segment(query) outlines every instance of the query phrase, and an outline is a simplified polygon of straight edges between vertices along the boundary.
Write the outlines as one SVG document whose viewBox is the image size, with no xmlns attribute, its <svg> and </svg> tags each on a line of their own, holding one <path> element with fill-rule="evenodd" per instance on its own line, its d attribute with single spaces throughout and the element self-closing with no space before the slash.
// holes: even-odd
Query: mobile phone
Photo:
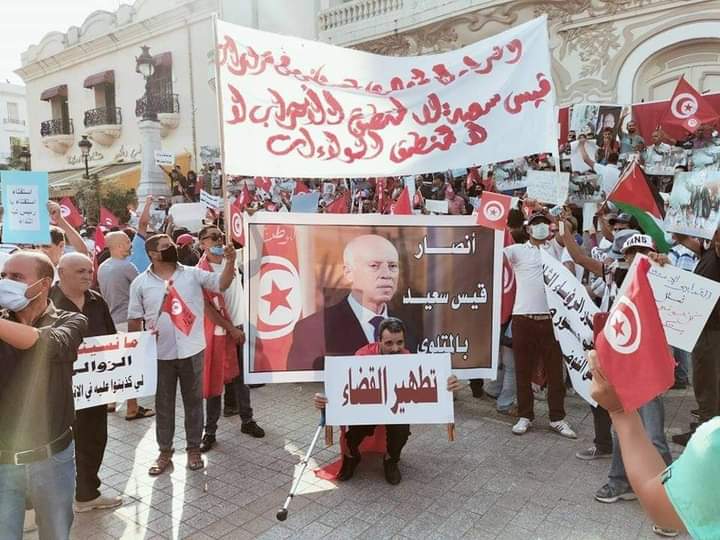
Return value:
<svg viewBox="0 0 720 540">
<path fill-rule="evenodd" d="M 565 225 L 564 221 L 560 221 L 558 227 L 558 232 L 560 236 L 563 236 L 565 233 Z"/>
</svg>

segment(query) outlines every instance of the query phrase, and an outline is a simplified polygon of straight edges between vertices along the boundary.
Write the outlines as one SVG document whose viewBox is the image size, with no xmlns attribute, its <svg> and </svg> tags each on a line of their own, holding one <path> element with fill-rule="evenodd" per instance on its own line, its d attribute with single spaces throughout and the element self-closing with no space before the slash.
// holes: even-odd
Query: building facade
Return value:
<svg viewBox="0 0 720 540">
<path fill-rule="evenodd" d="M 543 2 L 534 0 L 401 0 L 325 0 L 319 15 L 319 39 L 338 45 L 353 47 L 380 54 L 407 56 L 447 51 L 462 47 L 543 14 L 548 15 L 554 78 L 558 92 L 559 105 L 586 102 L 625 104 L 670 98 L 678 77 L 683 74 L 700 91 L 720 91 L 720 0 L 556 0 Z"/>
<path fill-rule="evenodd" d="M 239 2 L 231 0 L 137 0 L 131 5 L 122 5 L 114 12 L 97 11 L 88 16 L 82 24 L 62 32 L 51 32 L 21 55 L 22 67 L 15 72 L 25 81 L 29 107 L 27 120 L 33 169 L 50 171 L 51 194 L 62 195 L 85 171 L 84 157 L 78 144 L 84 135 L 93 143 L 87 159 L 90 173 L 132 187 L 139 181 L 141 149 L 138 122 L 144 111 L 145 80 L 136 70 L 136 59 L 143 45 L 149 46 L 156 65 L 150 92 L 158 106 L 163 150 L 174 153 L 182 169 L 199 168 L 203 161 L 216 161 L 219 157 L 217 111 L 212 59 L 213 43 L 213 14 L 235 23 L 313 39 L 317 34 L 318 0 L 254 0 Z"/>
<path fill-rule="evenodd" d="M 27 110 L 26 105 L 25 90 L 24 86 L 7 83 L 0 83 L 0 164 L 7 164 L 12 158 L 17 159 L 23 147 L 29 144 L 28 137 Z"/>
</svg>

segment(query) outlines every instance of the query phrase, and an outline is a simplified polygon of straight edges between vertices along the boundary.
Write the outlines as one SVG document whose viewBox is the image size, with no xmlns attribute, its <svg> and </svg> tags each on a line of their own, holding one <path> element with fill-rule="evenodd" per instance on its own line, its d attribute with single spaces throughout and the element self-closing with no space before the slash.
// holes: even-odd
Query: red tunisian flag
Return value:
<svg viewBox="0 0 720 540">
<path fill-rule="evenodd" d="M 242 246 L 244 246 L 245 242 L 243 222 L 243 211 L 244 209 L 241 201 L 241 197 L 237 197 L 229 207 L 230 231 L 233 240 Z"/>
<path fill-rule="evenodd" d="M 119 221 L 117 217 L 110 211 L 104 207 L 100 207 L 100 225 L 104 226 L 108 228 L 119 227 Z"/>
<path fill-rule="evenodd" d="M 309 193 L 310 191 L 308 187 L 303 180 L 296 180 L 295 182 L 294 195 L 301 193 Z"/>
<path fill-rule="evenodd" d="M 505 230 L 512 200 L 513 199 L 509 196 L 487 191 L 484 191 L 481 196 L 479 209 L 477 215 L 477 224 L 479 225 L 498 230 Z"/>
<path fill-rule="evenodd" d="M 249 368 L 250 372 L 273 371 L 285 371 L 287 367 L 287 359 L 293 338 L 293 328 L 302 315 L 302 301 L 298 258 L 294 225 L 266 224 L 263 230 L 262 258 L 260 263 L 257 308 L 257 333 L 253 358 Z"/>
<path fill-rule="evenodd" d="M 342 213 L 348 213 L 349 199 L 349 192 L 345 192 L 342 196 L 339 197 L 331 203 L 325 207 L 325 213 L 339 214 Z"/>
<path fill-rule="evenodd" d="M 396 215 L 413 215 L 411 200 L 410 199 L 409 190 L 407 186 L 405 186 L 399 196 L 397 200 L 391 207 L 391 214 Z"/>
<path fill-rule="evenodd" d="M 627 278 L 632 280 L 627 290 L 615 303 L 609 314 L 603 330 L 597 334 L 595 345 L 602 371 L 614 388 L 626 413 L 635 410 L 670 388 L 674 383 L 675 362 L 669 350 L 652 289 L 647 276 L 650 265 L 649 259 L 644 258 L 639 261 L 635 274 Z"/>
<path fill-rule="evenodd" d="M 165 300 L 161 308 L 162 312 L 168 313 L 174 325 L 185 335 L 189 335 L 195 321 L 197 317 L 186 304 L 171 283 L 168 288 Z"/>
<path fill-rule="evenodd" d="M 71 225 L 76 228 L 83 224 L 83 219 L 81 215 L 69 197 L 63 197 L 60 202 L 60 206 L 61 214 L 66 221 Z"/>
<path fill-rule="evenodd" d="M 501 303 L 501 323 L 504 324 L 509 321 L 512 315 L 516 292 L 516 284 L 515 275 L 512 267 L 505 256 L 503 254 L 503 263 L 502 286 L 503 284 Z M 505 229 L 504 246 L 508 246 L 514 244 L 513 238 L 508 229 Z"/>
<path fill-rule="evenodd" d="M 719 116 L 708 100 L 703 96 L 681 76 L 670 103 L 670 106 L 660 122 L 661 127 L 680 127 L 688 132 L 693 133 L 702 125 L 715 123 Z"/>
</svg>

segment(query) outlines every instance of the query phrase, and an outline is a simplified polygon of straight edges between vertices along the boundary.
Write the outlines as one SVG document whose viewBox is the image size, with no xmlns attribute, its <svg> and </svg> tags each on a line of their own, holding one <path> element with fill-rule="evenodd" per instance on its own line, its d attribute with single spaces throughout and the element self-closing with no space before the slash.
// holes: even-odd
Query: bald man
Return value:
<svg viewBox="0 0 720 540">
<path fill-rule="evenodd" d="M 293 330 L 293 343 L 288 356 L 288 370 L 324 370 L 324 356 L 352 355 L 363 346 L 377 341 L 376 333 L 381 321 L 393 314 L 388 312 L 388 304 L 397 291 L 399 272 L 399 257 L 395 246 L 383 236 L 369 234 L 359 236 L 348 242 L 343 253 L 343 275 L 350 288 L 350 292 L 346 298 L 337 304 L 330 306 L 299 321 Z"/>
<path fill-rule="evenodd" d="M 73 429 L 75 440 L 76 474 L 76 484 L 74 510 L 78 512 L 85 512 L 97 509 L 113 508 L 122 504 L 122 498 L 102 495 L 99 489 L 101 483 L 98 475 L 107 441 L 107 409 L 105 404 L 76 411 L 76 417 Z M 82 338 L 115 334 L 116 330 L 107 305 L 100 294 L 89 289 L 93 282 L 93 261 L 88 257 L 78 253 L 70 253 L 61 256 L 58 268 L 59 282 L 51 291 L 50 296 L 53 302 L 59 309 L 83 314 L 88 319 L 88 326 Z"/>
<path fill-rule="evenodd" d="M 73 365 L 87 325 L 87 319 L 82 315 L 59 310 L 48 298 L 54 275 L 54 266 L 47 256 L 39 252 L 19 251 L 8 258 L 0 275 L 0 410 L 0 484 L 0 537 L 20 540 L 23 535 L 23 515 L 28 497 L 36 511 L 40 538 L 68 538 L 73 519 L 72 501 L 75 475 L 74 448 L 71 427 L 74 417 L 74 405 L 72 387 Z"/>
<path fill-rule="evenodd" d="M 114 323 L 118 332 L 128 332 L 128 325 L 129 288 L 132 282 L 139 274 L 138 270 L 130 259 L 132 252 L 132 243 L 126 232 L 117 231 L 106 234 L 105 239 L 110 257 L 101 264 L 98 269 L 98 284 L 103 297 L 107 303 Z M 127 400 L 126 420 L 135 420 L 154 416 L 154 410 L 139 406 L 136 399 Z M 109 406 L 111 413 L 115 408 L 115 403 Z"/>
</svg>

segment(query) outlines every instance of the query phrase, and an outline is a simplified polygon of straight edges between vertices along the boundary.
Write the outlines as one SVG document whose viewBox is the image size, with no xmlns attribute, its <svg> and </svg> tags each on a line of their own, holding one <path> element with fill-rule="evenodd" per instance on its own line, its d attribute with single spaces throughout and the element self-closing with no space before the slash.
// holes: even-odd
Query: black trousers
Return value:
<svg viewBox="0 0 720 540">
<path fill-rule="evenodd" d="M 398 461 L 402 450 L 411 434 L 409 425 L 398 425 L 394 424 L 385 426 L 386 432 L 386 438 L 387 452 L 391 459 Z M 376 426 L 372 425 L 363 425 L 361 426 L 349 426 L 345 435 L 348 446 L 352 454 L 356 454 L 361 443 L 365 437 L 373 435 Z"/>
<path fill-rule="evenodd" d="M 101 483 L 98 476 L 107 442 L 107 405 L 101 405 L 76 411 L 76 417 L 73 427 L 75 442 L 76 480 L 76 501 L 81 502 L 91 501 L 101 495 L 99 489 Z"/>
<path fill-rule="evenodd" d="M 594 440 L 595 445 L 598 451 L 602 453 L 612 453 L 613 449 L 613 444 L 611 432 L 611 421 L 608 411 L 598 405 L 597 407 L 591 407 L 593 417 L 595 437 Z"/>
</svg>

